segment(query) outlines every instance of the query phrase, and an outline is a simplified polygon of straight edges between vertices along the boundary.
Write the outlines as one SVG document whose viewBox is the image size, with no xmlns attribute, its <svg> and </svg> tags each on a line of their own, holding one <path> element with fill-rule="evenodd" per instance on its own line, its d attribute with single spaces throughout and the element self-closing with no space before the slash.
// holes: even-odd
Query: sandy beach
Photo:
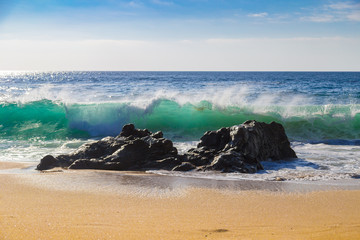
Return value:
<svg viewBox="0 0 360 240">
<path fill-rule="evenodd" d="M 302 192 L 273 191 L 261 190 L 235 190 L 227 188 L 195 187 L 189 187 L 181 190 L 173 189 L 166 194 L 166 190 L 157 190 L 151 194 L 140 194 L 135 191 L 120 192 L 102 191 L 97 188 L 83 189 L 79 190 L 63 187 L 48 188 L 40 184 L 33 184 L 37 181 L 28 181 L 31 177 L 21 178 L 19 174 L 3 173 L 0 177 L 1 188 L 0 195 L 0 239 L 7 239 L 360 239 L 360 221 L 359 190 L 333 190 Z M 64 172 L 38 174 L 43 179 L 67 178 L 74 181 Z M 0 163 L 1 169 L 19 167 L 19 164 Z M 138 187 L 129 185 L 126 190 Z M 57 180 L 56 184 L 63 183 Z"/>
<path fill-rule="evenodd" d="M 360 0 L 294 0 L 290 1 L 208 0 L 0 0 L 0 240 L 197 240 L 201 239 L 244 240 L 360 240 Z"/>
</svg>

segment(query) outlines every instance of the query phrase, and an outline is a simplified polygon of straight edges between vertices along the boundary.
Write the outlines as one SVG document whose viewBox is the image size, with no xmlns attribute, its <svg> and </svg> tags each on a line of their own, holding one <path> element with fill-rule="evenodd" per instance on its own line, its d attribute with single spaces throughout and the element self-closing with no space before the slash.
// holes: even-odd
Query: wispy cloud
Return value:
<svg viewBox="0 0 360 240">
<path fill-rule="evenodd" d="M 326 4 L 318 8 L 312 9 L 312 13 L 304 16 L 300 17 L 300 20 L 304 21 L 315 22 L 322 22 L 324 23 L 329 22 L 333 22 L 356 21 L 360 21 L 360 3 L 353 1 L 342 1 L 336 2 L 330 4 Z"/>
<path fill-rule="evenodd" d="M 249 17 L 260 18 L 262 18 L 268 16 L 268 13 L 266 12 L 262 12 L 260 13 L 256 13 L 248 14 Z"/>
<path fill-rule="evenodd" d="M 336 3 L 331 4 L 325 6 L 329 7 L 328 8 L 337 10 L 352 9 L 357 6 L 359 7 L 360 4 L 358 4 L 350 2 L 338 2 Z"/>
<path fill-rule="evenodd" d="M 305 16 L 300 18 L 300 20 L 305 21 L 316 22 L 320 22 L 318 23 L 323 22 L 321 23 L 329 22 L 333 22 L 335 19 L 336 18 L 332 15 L 313 15 L 311 16 Z"/>
<path fill-rule="evenodd" d="M 134 0 L 133 1 L 129 1 L 126 5 L 130 7 L 134 7 L 134 8 L 143 6 L 142 2 Z"/>
<path fill-rule="evenodd" d="M 174 2 L 170 1 L 160 0 L 152 0 L 151 2 L 158 5 L 166 6 L 170 6 L 174 5 Z"/>
<path fill-rule="evenodd" d="M 349 20 L 356 21 L 360 21 L 360 10 L 358 11 L 354 11 L 351 13 L 347 15 L 347 17 Z"/>
</svg>

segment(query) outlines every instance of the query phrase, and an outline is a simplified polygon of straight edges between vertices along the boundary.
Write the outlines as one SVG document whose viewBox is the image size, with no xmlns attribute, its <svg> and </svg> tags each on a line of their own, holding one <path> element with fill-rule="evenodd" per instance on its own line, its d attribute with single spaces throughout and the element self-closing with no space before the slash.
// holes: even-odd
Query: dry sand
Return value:
<svg viewBox="0 0 360 240">
<path fill-rule="evenodd" d="M 0 239 L 348 239 L 360 239 L 360 191 L 356 190 L 322 191 L 316 191 L 304 193 L 275 192 L 254 190 L 240 191 L 196 187 L 187 189 L 176 195 L 153 195 L 125 194 L 96 191 L 70 191 L 39 187 L 35 184 L 24 183 L 24 179 L 20 178 L 15 174 L 0 174 Z M 10 166 L 6 164 L 1 164 L 2 169 Z"/>
</svg>

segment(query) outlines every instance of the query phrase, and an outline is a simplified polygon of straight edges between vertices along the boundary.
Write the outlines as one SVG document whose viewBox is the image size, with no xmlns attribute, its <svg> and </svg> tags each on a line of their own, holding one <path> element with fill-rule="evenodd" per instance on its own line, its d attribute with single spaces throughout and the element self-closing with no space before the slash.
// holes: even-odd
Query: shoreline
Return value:
<svg viewBox="0 0 360 240">
<path fill-rule="evenodd" d="M 128 171 L 98 170 L 92 169 L 74 170 L 58 168 L 42 171 L 35 170 L 35 164 L 28 162 L 0 162 L 0 175 L 10 175 L 26 184 L 45 189 L 61 191 L 68 191 L 97 192 L 115 194 L 121 194 L 130 189 L 136 190 L 131 192 L 151 192 L 156 195 L 156 190 L 160 190 L 162 194 L 166 192 L 180 192 L 195 188 L 225 191 L 260 191 L 286 193 L 304 193 L 320 191 L 343 190 L 360 190 L 359 179 L 318 180 L 314 181 L 305 180 L 301 181 L 275 180 L 270 181 L 268 180 L 227 177 L 226 173 L 206 172 L 195 173 L 189 172 L 175 172 L 169 171 L 165 172 L 149 171 Z"/>
<path fill-rule="evenodd" d="M 290 185 L 283 182 L 271 182 L 270 184 L 283 187 L 272 189 L 240 188 L 236 183 L 248 185 L 250 181 L 228 181 L 184 178 L 164 176 L 138 172 L 129 172 L 121 174 L 99 171 L 80 170 L 59 172 L 55 171 L 32 174 L 6 173 L 0 174 L 0 239 L 151 239 L 355 239 L 360 238 L 360 207 L 358 203 L 360 196 L 360 190 L 316 189 L 301 191 L 287 191 L 285 187 Z M 15 167 L 15 165 L 0 163 L 0 169 Z M 297 184 L 301 188 L 305 185 Z"/>
</svg>

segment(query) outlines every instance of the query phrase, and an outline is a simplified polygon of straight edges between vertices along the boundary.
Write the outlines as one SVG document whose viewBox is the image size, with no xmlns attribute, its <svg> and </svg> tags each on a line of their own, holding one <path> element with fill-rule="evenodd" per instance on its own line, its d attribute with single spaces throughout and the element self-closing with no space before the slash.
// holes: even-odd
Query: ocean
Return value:
<svg viewBox="0 0 360 240">
<path fill-rule="evenodd" d="M 266 170 L 253 174 L 233 173 L 229 174 L 192 172 L 188 173 L 175 173 L 163 171 L 152 171 L 157 174 L 205 178 L 230 179 L 272 180 L 278 177 L 291 181 L 307 181 L 353 179 L 360 177 L 360 72 L 0 72 L 0 161 L 25 162 L 37 164 L 42 157 L 48 154 L 55 155 L 69 153 L 84 143 L 107 136 L 117 136 L 124 124 L 134 123 L 137 128 L 146 128 L 152 131 L 162 130 L 165 136 L 173 141 L 180 153 L 194 146 L 205 131 L 239 124 L 252 119 L 269 123 L 275 121 L 282 124 L 299 159 L 290 161 L 262 162 Z"/>
</svg>

